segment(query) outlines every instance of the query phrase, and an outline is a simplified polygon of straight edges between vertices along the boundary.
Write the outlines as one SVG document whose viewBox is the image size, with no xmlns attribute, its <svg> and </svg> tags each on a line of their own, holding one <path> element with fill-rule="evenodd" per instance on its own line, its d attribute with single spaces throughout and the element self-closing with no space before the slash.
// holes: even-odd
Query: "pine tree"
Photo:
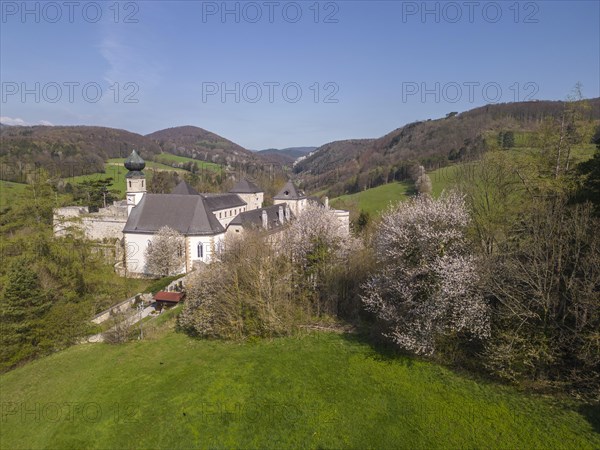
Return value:
<svg viewBox="0 0 600 450">
<path fill-rule="evenodd" d="M 39 279 L 30 262 L 25 258 L 21 257 L 12 262 L 7 274 L 7 281 L 0 300 L 0 322 L 2 329 L 0 340 L 2 349 L 0 355 L 2 362 L 6 363 L 10 356 L 17 355 L 19 359 L 36 353 L 36 348 L 41 338 L 42 319 L 49 309 L 50 304 L 41 289 Z"/>
</svg>

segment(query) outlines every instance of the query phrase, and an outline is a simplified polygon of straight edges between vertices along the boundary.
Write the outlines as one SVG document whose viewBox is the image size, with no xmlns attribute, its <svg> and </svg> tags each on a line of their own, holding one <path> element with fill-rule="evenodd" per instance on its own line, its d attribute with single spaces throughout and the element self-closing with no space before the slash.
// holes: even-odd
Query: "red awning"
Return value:
<svg viewBox="0 0 600 450">
<path fill-rule="evenodd" d="M 155 294 L 154 299 L 156 301 L 161 301 L 168 302 L 177 303 L 182 300 L 184 294 L 180 292 L 172 292 L 160 291 Z"/>
</svg>

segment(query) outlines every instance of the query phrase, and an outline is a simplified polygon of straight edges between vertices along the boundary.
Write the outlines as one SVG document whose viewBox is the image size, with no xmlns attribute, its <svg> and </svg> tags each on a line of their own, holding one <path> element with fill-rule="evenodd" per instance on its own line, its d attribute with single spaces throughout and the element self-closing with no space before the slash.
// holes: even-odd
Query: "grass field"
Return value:
<svg viewBox="0 0 600 450">
<path fill-rule="evenodd" d="M 173 168 L 172 166 L 152 161 L 146 161 L 146 166 L 145 170 L 151 169 L 159 171 L 174 171 L 185 174 L 186 170 L 178 168 Z M 123 166 L 125 159 L 123 158 L 112 158 L 107 161 L 106 166 L 119 166 L 123 168 L 125 174 L 127 171 Z"/>
<path fill-rule="evenodd" d="M 197 163 L 200 169 L 206 169 L 211 170 L 218 173 L 221 169 L 219 165 L 214 163 L 181 156 L 175 155 L 168 153 L 164 153 L 155 156 L 155 161 L 165 164 L 170 165 L 170 163 L 184 163 L 193 162 Z"/>
<path fill-rule="evenodd" d="M 392 202 L 396 202 L 401 200 L 405 200 L 413 189 L 412 183 L 404 182 L 394 182 L 353 194 L 345 195 L 332 199 L 331 204 L 333 207 L 358 211 L 363 210 L 373 215 L 377 215 L 383 210 Z"/>
<path fill-rule="evenodd" d="M 124 197 L 126 190 L 125 181 L 125 177 L 128 171 L 123 165 L 125 158 L 114 158 L 108 160 L 105 165 L 105 173 L 98 173 L 76 176 L 62 179 L 66 182 L 73 184 L 88 180 L 103 180 L 109 178 L 113 179 L 111 186 L 111 188 L 119 191 L 121 197 Z M 183 174 L 187 172 L 182 169 L 177 169 L 170 166 L 151 161 L 148 161 L 144 170 L 147 180 L 150 181 L 152 177 L 152 170 L 163 171 L 174 171 Z"/>
<path fill-rule="evenodd" d="M 16 194 L 24 192 L 28 184 L 21 183 L 17 183 L 8 181 L 0 180 L 0 206 L 6 205 L 9 200 Z"/>
<path fill-rule="evenodd" d="M 164 322 L 152 339 L 116 346 L 101 344 L 80 345 L 32 363 L 0 376 L 2 410 L 0 448 L 23 449 L 48 448 L 74 449 L 89 448 L 430 448 L 599 448 L 598 414 L 553 400 L 526 396 L 512 389 L 468 379 L 432 363 L 380 352 L 353 336 L 325 333 L 244 343 L 195 340 L 172 330 L 172 321 L 163 316 L 155 320 Z"/>
</svg>

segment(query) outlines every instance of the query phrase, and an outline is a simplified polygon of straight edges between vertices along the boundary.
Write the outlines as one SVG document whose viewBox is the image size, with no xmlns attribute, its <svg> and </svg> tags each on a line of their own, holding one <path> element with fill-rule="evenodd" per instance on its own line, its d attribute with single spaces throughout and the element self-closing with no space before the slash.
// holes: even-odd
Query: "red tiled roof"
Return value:
<svg viewBox="0 0 600 450">
<path fill-rule="evenodd" d="M 172 292 L 160 291 L 155 294 L 154 299 L 154 300 L 159 301 L 173 302 L 176 303 L 178 302 L 183 298 L 184 294 L 180 292 Z"/>
</svg>

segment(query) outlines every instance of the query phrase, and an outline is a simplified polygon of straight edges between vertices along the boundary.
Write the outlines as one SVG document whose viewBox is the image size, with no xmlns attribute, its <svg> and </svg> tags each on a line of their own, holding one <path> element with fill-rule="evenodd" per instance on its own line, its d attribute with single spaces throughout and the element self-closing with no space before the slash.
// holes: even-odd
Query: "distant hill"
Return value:
<svg viewBox="0 0 600 450">
<path fill-rule="evenodd" d="M 317 147 L 289 147 L 291 148 L 277 149 L 269 149 L 256 151 L 255 153 L 264 159 L 280 165 L 290 165 L 297 159 L 317 149 Z"/>
<path fill-rule="evenodd" d="M 221 164 L 240 165 L 251 163 L 255 163 L 261 160 L 256 155 L 237 144 L 216 134 L 198 127 L 192 126 L 181 126 L 157 131 L 145 136 L 154 142 L 164 151 L 177 155 Z"/>
<path fill-rule="evenodd" d="M 429 169 L 475 158 L 486 150 L 486 137 L 505 130 L 528 132 L 535 131 L 546 117 L 560 115 L 566 105 L 562 101 L 536 101 L 489 105 L 458 114 L 450 114 L 445 118 L 412 123 L 397 129 L 378 139 L 350 140 L 332 142 L 319 147 L 311 155 L 295 164 L 294 172 L 306 191 L 316 191 L 328 188 L 331 197 L 359 191 L 394 180 L 401 181 L 406 174 L 405 165 L 409 162 L 417 162 Z M 600 120 L 600 98 L 588 100 L 590 107 L 587 111 L 588 119 Z"/>
<path fill-rule="evenodd" d="M 124 130 L 92 126 L 9 126 L 3 125 L 0 129 L 0 162 L 4 166 L 0 178 L 11 181 L 23 181 L 24 172 L 31 172 L 33 167 L 45 167 L 54 175 L 62 177 L 100 172 L 104 171 L 104 161 L 110 158 L 125 157 L 135 148 L 146 159 L 150 159 L 161 151 L 160 147 L 153 141 L 141 135 Z"/>
</svg>

